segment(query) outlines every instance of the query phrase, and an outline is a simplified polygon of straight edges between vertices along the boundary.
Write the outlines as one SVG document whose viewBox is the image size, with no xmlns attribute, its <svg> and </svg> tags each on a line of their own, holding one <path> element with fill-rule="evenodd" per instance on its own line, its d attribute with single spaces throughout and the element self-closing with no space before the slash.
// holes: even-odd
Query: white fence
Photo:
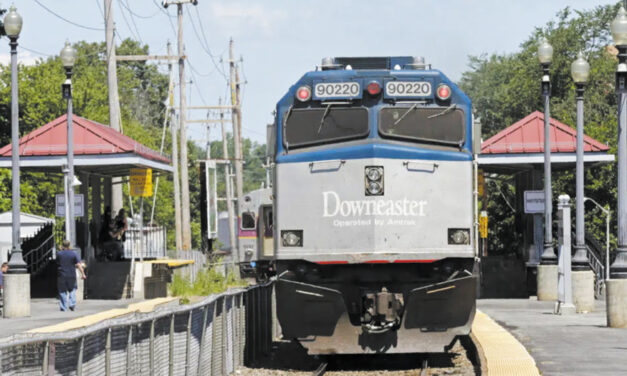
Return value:
<svg viewBox="0 0 627 376">
<path fill-rule="evenodd" d="M 136 260 L 140 258 L 151 259 L 164 258 L 167 256 L 166 247 L 166 231 L 165 227 L 159 226 L 144 226 L 142 229 L 131 227 L 125 232 L 126 236 L 126 239 L 124 243 L 124 259 L 130 259 L 134 256 Z"/>
</svg>

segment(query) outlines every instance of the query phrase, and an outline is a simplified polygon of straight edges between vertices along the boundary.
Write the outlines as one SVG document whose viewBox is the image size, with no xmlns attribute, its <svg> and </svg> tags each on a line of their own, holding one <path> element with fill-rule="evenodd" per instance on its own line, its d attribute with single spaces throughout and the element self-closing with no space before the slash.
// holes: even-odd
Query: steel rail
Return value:
<svg viewBox="0 0 627 376">
<path fill-rule="evenodd" d="M 325 374 L 327 369 L 328 364 L 327 362 L 323 362 L 314 372 L 313 370 L 312 376 L 321 376 Z"/>
</svg>

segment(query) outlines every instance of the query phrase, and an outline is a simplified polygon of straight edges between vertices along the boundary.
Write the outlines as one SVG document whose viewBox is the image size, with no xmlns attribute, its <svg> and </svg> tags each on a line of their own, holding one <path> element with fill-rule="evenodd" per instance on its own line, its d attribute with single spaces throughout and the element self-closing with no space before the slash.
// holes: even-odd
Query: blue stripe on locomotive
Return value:
<svg viewBox="0 0 627 376">
<path fill-rule="evenodd" d="M 472 161 L 472 125 L 471 102 L 467 95 L 441 72 L 437 70 L 339 70 L 314 71 L 306 73 L 300 80 L 289 89 L 287 93 L 277 104 L 277 152 L 276 163 L 286 163 L 342 159 L 381 158 L 438 160 L 449 161 Z M 466 117 L 465 142 L 461 151 L 450 151 L 421 148 L 418 144 L 410 146 L 382 143 L 372 143 L 348 146 L 339 145 L 335 148 L 294 153 L 290 152 L 286 153 L 284 148 L 282 127 L 284 114 L 294 102 L 296 90 L 301 86 L 306 85 L 312 86 L 312 81 L 316 80 L 335 81 L 342 81 L 361 80 L 363 90 L 369 79 L 378 79 L 383 86 L 383 79 L 388 77 L 412 80 L 422 78 L 434 80 L 433 91 L 441 82 L 450 86 L 452 91 L 451 102 L 464 110 Z M 383 101 L 370 109 L 369 123 L 370 131 L 369 139 L 380 139 L 377 127 L 378 116 L 372 116 L 373 113 L 378 114 L 378 109 L 389 105 Z"/>
</svg>

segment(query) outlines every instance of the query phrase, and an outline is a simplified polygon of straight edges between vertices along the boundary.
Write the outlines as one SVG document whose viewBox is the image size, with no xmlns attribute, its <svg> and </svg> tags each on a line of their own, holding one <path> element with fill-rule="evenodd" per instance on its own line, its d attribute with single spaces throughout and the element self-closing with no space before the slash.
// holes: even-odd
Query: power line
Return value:
<svg viewBox="0 0 627 376">
<path fill-rule="evenodd" d="M 48 8 L 44 5 L 38 0 L 35 0 L 36 3 L 47 11 L 55 16 L 60 19 L 75 26 L 89 30 L 102 31 L 104 31 L 104 28 L 96 28 L 79 24 L 68 19 L 60 15 Z"/>
<path fill-rule="evenodd" d="M 140 41 L 143 45 L 143 43 L 139 30 L 135 21 L 134 14 L 128 5 L 127 0 L 123 0 L 119 3 L 121 4 L 126 8 L 129 13 L 132 23 L 135 28 L 135 30 Z M 126 6 L 124 6 L 124 3 L 126 3 Z"/>
<path fill-rule="evenodd" d="M 153 14 L 149 16 L 143 16 L 136 13 L 130 8 L 130 3 L 129 5 L 128 1 L 121 1 L 120 4 L 127 9 L 128 12 L 132 15 L 139 18 L 144 19 L 149 19 L 153 18 L 161 12 L 158 11 Z"/>
<path fill-rule="evenodd" d="M 219 67 L 214 58 L 214 55 L 212 54 L 208 45 L 206 37 L 203 29 L 203 34 L 204 42 L 203 42 L 193 20 L 191 13 L 187 7 L 186 9 L 190 18 L 190 22 L 195 35 L 199 43 L 205 52 L 209 55 L 210 59 L 218 72 L 222 75 L 224 79 L 228 81 L 228 79 L 224 71 Z M 197 19 L 200 24 L 202 30 L 202 23 L 200 18 Z M 196 12 L 198 12 L 197 10 L 196 8 Z"/>
<path fill-rule="evenodd" d="M 21 42 L 19 45 L 20 48 L 33 53 L 43 56 L 50 57 L 54 56 L 56 55 L 49 54 L 25 47 Z"/>
<path fill-rule="evenodd" d="M 138 32 L 137 34 L 136 34 L 131 27 L 123 11 L 120 11 L 120 13 L 129 31 L 133 38 L 135 38 L 143 44 L 141 37 Z"/>
<path fill-rule="evenodd" d="M 187 59 L 187 60 L 189 67 L 190 65 L 191 70 L 197 74 L 202 77 L 210 77 L 216 70 L 216 68 L 215 68 L 211 71 L 207 73 L 201 73 L 192 65 L 190 60 L 188 56 Z"/>
<path fill-rule="evenodd" d="M 173 33 L 176 37 L 177 33 L 176 30 L 172 21 L 172 18 L 174 18 L 174 16 L 172 16 L 159 4 L 158 4 L 156 0 L 153 0 L 153 3 L 159 10 L 161 12 L 166 16 L 168 20 Z"/>
<path fill-rule="evenodd" d="M 193 81 L 193 82 L 197 84 L 194 85 L 199 96 L 204 105 L 207 105 L 207 102 L 206 102 L 202 93 L 200 90 L 199 86 L 197 83 L 198 81 L 196 77 L 193 68 L 191 72 L 192 73 Z M 191 98 L 191 93 L 190 96 Z M 190 66 L 191 68 L 191 65 Z"/>
</svg>

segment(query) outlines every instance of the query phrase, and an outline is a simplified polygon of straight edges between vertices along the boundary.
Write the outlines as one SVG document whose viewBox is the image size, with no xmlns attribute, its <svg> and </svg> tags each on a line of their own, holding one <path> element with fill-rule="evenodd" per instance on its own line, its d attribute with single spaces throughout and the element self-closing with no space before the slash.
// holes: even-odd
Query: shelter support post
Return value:
<svg viewBox="0 0 627 376">
<path fill-rule="evenodd" d="M 91 176 L 90 183 L 92 190 L 91 205 L 92 203 L 92 213 L 93 233 L 91 234 L 92 244 L 92 253 L 87 259 L 89 264 L 94 261 L 96 255 L 95 247 L 97 247 L 100 228 L 101 228 L 101 217 L 103 212 L 101 204 L 102 204 L 101 195 L 102 179 L 97 176 Z"/>
<path fill-rule="evenodd" d="M 108 177 L 104 179 L 104 204 L 105 208 L 107 207 L 111 208 L 112 202 L 112 188 L 111 184 L 112 182 L 112 178 Z M 113 210 L 112 213 L 113 215 Z"/>
<path fill-rule="evenodd" d="M 82 228 L 79 230 L 83 233 L 81 246 L 82 252 L 81 258 L 86 260 L 89 259 L 93 251 L 92 247 L 90 246 L 91 240 L 89 211 L 89 190 L 90 182 L 89 177 L 90 175 L 86 173 L 80 173 L 80 179 L 82 183 L 80 190 L 83 197 L 83 209 Z"/>
</svg>

